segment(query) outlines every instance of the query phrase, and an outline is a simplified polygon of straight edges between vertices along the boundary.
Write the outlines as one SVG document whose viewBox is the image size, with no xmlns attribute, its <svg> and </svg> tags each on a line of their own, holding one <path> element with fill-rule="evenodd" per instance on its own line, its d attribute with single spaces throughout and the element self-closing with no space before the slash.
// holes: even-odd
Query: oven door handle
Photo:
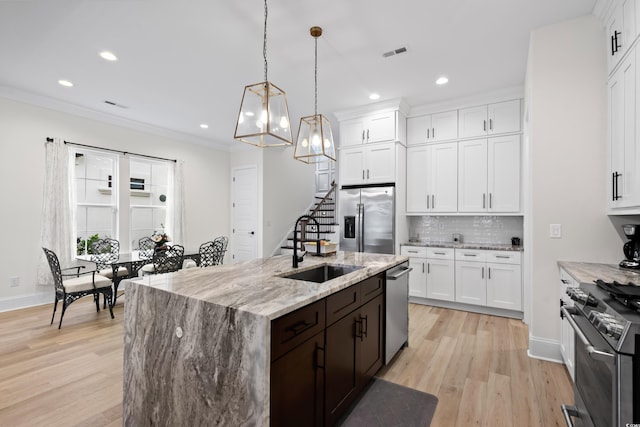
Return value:
<svg viewBox="0 0 640 427">
<path fill-rule="evenodd" d="M 563 404 L 562 403 L 561 408 L 562 412 L 564 416 L 567 427 L 574 427 L 574 423 L 572 422 L 571 417 L 579 417 L 579 413 L 576 408 L 575 406 L 570 406 Z"/>
<path fill-rule="evenodd" d="M 603 351 L 595 349 L 595 348 L 589 341 L 582 331 L 573 318 L 571 313 L 567 308 L 563 306 L 561 310 L 570 325 L 584 345 L 588 354 L 592 359 L 601 361 L 609 363 L 613 361 L 615 357 L 613 354 Z"/>
</svg>

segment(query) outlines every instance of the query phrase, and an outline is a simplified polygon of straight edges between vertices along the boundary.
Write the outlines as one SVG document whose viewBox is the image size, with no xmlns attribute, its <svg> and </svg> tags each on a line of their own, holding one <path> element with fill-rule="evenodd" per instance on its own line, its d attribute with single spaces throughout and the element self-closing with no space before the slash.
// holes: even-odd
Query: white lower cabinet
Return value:
<svg viewBox="0 0 640 427">
<path fill-rule="evenodd" d="M 560 349 L 563 360 L 572 379 L 574 379 L 575 371 L 575 333 L 568 320 L 561 316 L 560 319 Z M 575 287 L 579 285 L 574 280 L 564 269 L 560 269 L 560 278 L 561 282 L 560 291 L 560 306 L 572 307 L 574 303 L 573 302 L 566 293 L 567 287 Z"/>
<path fill-rule="evenodd" d="M 416 297 L 426 298 L 427 294 L 426 286 L 427 284 L 426 247 L 402 246 L 401 249 L 401 254 L 409 257 L 409 265 L 412 269 L 409 275 L 409 296 Z"/>
<path fill-rule="evenodd" d="M 440 300 L 451 301 L 455 301 L 455 271 L 454 250 L 441 248 L 428 248 L 427 251 L 427 298 Z"/>
<path fill-rule="evenodd" d="M 409 296 L 416 297 L 514 311 L 522 311 L 522 282 L 521 253 L 514 251 L 497 251 L 474 249 L 459 249 L 402 245 L 401 254 L 409 257 L 409 264 L 413 269 L 409 277 Z"/>
<path fill-rule="evenodd" d="M 520 252 L 474 250 L 456 249 L 456 302 L 478 305 L 515 311 L 522 311 L 522 285 L 521 256 Z"/>
</svg>

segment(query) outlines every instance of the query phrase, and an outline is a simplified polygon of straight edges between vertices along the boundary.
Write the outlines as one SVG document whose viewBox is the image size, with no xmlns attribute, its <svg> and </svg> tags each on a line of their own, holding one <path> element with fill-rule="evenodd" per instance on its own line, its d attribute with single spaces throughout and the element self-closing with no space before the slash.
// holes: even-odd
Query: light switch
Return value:
<svg viewBox="0 0 640 427">
<path fill-rule="evenodd" d="M 556 238 L 558 239 L 562 237 L 562 233 L 561 224 L 550 224 L 550 233 L 549 231 L 550 238 Z"/>
</svg>

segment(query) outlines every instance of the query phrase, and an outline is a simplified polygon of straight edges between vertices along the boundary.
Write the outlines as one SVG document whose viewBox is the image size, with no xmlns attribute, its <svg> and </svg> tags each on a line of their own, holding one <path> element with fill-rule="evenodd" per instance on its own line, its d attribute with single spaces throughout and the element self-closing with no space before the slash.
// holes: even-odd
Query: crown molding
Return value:
<svg viewBox="0 0 640 427">
<path fill-rule="evenodd" d="M 0 86 L 0 96 L 8 99 L 33 105 L 72 115 L 134 130 L 153 135 L 177 140 L 184 141 L 214 149 L 229 152 L 232 145 L 212 141 L 160 127 L 147 124 L 133 120 L 120 117 L 62 101 L 49 97 L 6 86 Z"/>
<path fill-rule="evenodd" d="M 338 121 L 362 117 L 374 112 L 399 111 L 406 116 L 411 108 L 402 97 L 389 100 L 383 101 L 352 108 L 333 112 L 332 114 L 336 117 Z"/>
<path fill-rule="evenodd" d="M 444 101 L 435 103 L 416 106 L 411 108 L 407 117 L 412 117 L 465 108 L 472 107 L 479 105 L 524 98 L 524 86 L 514 86 L 494 91 L 477 94 L 469 96 L 454 98 Z"/>
</svg>

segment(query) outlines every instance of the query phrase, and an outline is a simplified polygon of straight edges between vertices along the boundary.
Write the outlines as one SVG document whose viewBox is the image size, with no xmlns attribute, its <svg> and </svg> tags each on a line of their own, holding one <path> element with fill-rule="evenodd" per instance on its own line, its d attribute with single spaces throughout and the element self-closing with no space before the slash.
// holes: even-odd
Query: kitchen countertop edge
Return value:
<svg viewBox="0 0 640 427">
<path fill-rule="evenodd" d="M 455 249 L 467 249 L 490 250 L 524 252 L 524 249 L 522 245 L 516 246 L 509 244 L 476 243 L 465 243 L 443 242 L 408 242 L 406 243 L 402 243 L 401 246 L 428 247 L 448 248 Z"/>
</svg>

